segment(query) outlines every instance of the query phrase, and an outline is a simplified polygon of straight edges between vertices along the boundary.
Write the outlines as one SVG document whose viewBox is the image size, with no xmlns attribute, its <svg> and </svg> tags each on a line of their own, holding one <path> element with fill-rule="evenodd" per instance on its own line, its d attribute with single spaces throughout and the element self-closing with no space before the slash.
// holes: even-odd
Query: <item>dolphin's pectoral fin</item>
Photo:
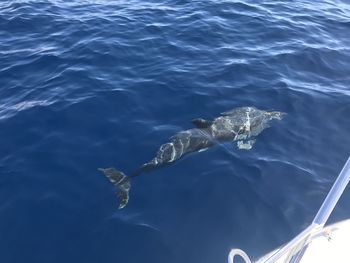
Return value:
<svg viewBox="0 0 350 263">
<path fill-rule="evenodd" d="M 117 196 L 119 200 L 119 209 L 121 209 L 125 207 L 128 202 L 129 198 L 129 192 L 131 187 L 131 183 L 130 178 L 123 173 L 119 171 L 114 168 L 110 168 L 102 169 L 104 168 L 99 168 L 98 170 L 104 173 L 104 174 L 114 186 L 118 189 Z"/>
<path fill-rule="evenodd" d="M 197 128 L 206 128 L 210 127 L 213 123 L 213 121 L 206 120 L 201 118 L 196 118 L 198 119 L 193 119 L 192 122 Z"/>
<path fill-rule="evenodd" d="M 252 149 L 252 148 L 256 141 L 255 139 L 251 139 L 253 140 L 244 141 L 240 140 L 242 141 L 237 141 L 237 147 L 242 150 L 248 150 Z"/>
</svg>

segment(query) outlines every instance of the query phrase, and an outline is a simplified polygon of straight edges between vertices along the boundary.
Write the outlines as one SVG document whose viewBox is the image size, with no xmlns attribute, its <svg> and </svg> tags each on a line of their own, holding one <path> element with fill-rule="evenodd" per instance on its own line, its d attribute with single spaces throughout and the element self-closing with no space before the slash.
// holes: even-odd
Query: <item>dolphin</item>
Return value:
<svg viewBox="0 0 350 263">
<path fill-rule="evenodd" d="M 124 208 L 129 200 L 129 193 L 131 186 L 131 179 L 145 172 L 148 172 L 168 164 L 172 163 L 186 155 L 193 152 L 201 152 L 220 143 L 227 142 L 232 142 L 236 141 L 238 149 L 244 149 L 248 150 L 252 148 L 256 140 L 255 138 L 264 130 L 269 127 L 269 122 L 274 119 L 281 120 L 286 113 L 275 111 L 267 111 L 258 109 L 254 107 L 239 107 L 226 112 L 221 113 L 220 116 L 211 120 L 207 120 L 200 118 L 191 121 L 197 127 L 191 129 L 179 132 L 170 138 L 170 142 L 161 145 L 155 157 L 150 161 L 142 165 L 138 169 L 128 176 L 114 168 L 99 168 L 115 187 L 118 189 L 117 196 L 119 200 L 119 209 Z"/>
</svg>

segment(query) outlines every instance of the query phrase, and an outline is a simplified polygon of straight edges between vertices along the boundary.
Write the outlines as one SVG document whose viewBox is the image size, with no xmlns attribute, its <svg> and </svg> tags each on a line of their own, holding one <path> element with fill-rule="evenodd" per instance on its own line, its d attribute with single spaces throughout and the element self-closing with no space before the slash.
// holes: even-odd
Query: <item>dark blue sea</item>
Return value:
<svg viewBox="0 0 350 263">
<path fill-rule="evenodd" d="M 253 258 L 257 258 L 288 241 L 310 223 L 350 153 L 350 3 L 344 0 L 294 1 L 210 0 L 206 1 L 168 0 L 161 1 L 65 0 L 12 0 L 0 2 L 0 262 L 4 263 L 109 262 L 132 263 L 212 263 L 225 262 L 230 248 L 237 247 L 243 249 Z M 133 179 L 129 204 L 119 211 L 114 187 L 96 168 L 114 166 L 127 174 L 154 157 L 158 147 L 179 131 L 192 128 L 191 120 L 197 117 L 211 119 L 223 112 L 239 106 L 254 106 L 261 109 L 282 111 L 288 113 L 282 121 L 275 122 L 260 135 L 251 150 L 238 150 L 234 143 L 226 143 L 201 153 L 189 155 L 172 165 Z M 332 214 L 331 223 L 350 217 L 349 188 Z"/>
</svg>

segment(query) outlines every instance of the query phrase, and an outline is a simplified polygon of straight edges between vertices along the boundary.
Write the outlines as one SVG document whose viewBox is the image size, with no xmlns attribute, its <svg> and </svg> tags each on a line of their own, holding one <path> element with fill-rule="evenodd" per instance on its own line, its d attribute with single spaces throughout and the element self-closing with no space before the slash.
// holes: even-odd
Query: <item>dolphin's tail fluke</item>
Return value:
<svg viewBox="0 0 350 263">
<path fill-rule="evenodd" d="M 125 207 L 129 200 L 129 191 L 131 187 L 131 178 L 127 176 L 123 173 L 119 171 L 112 167 L 113 168 L 105 168 L 107 169 L 99 168 L 98 170 L 104 173 L 104 174 L 117 189 L 118 189 L 117 196 L 119 200 L 119 209 L 121 209 Z"/>
</svg>

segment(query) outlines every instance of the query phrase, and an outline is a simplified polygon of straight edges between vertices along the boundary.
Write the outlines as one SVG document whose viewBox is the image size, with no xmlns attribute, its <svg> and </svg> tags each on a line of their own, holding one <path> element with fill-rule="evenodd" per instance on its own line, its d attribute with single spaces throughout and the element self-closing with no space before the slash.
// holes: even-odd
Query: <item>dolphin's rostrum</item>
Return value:
<svg viewBox="0 0 350 263">
<path fill-rule="evenodd" d="M 255 141 L 255 137 L 261 133 L 265 129 L 269 127 L 269 122 L 273 119 L 281 120 L 285 113 L 277 111 L 268 111 L 260 110 L 254 107 L 240 107 L 227 112 L 221 113 L 221 115 L 213 120 L 195 119 L 191 122 L 197 127 L 189 130 L 182 131 L 174 135 L 168 143 L 161 145 L 155 157 L 149 162 L 144 164 L 129 176 L 113 168 L 100 169 L 108 178 L 118 189 L 117 195 L 120 202 L 119 209 L 125 207 L 129 199 L 129 192 L 131 185 L 131 178 L 139 175 L 144 172 L 150 171 L 166 164 L 169 164 L 181 158 L 188 153 L 199 152 L 222 142 L 237 141 L 237 145 L 239 149 L 251 149 Z"/>
</svg>

